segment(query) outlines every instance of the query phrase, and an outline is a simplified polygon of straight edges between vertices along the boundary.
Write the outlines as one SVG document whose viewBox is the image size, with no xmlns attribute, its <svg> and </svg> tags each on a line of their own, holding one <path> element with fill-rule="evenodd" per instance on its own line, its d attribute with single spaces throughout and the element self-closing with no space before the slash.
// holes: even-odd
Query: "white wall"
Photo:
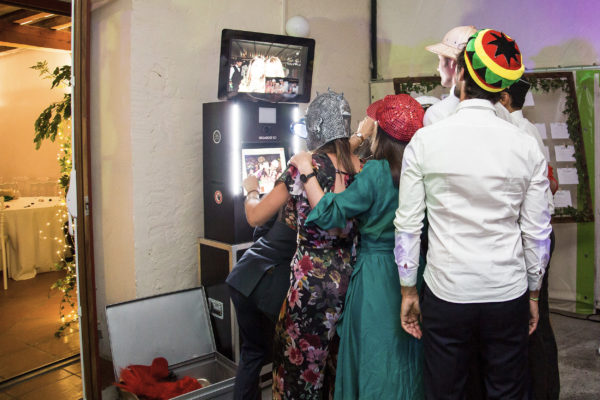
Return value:
<svg viewBox="0 0 600 400">
<path fill-rule="evenodd" d="M 91 62 L 91 97 L 90 116 L 91 176 L 93 223 L 93 239 L 95 263 L 97 306 L 101 332 L 100 351 L 105 357 L 109 355 L 104 307 L 108 304 L 135 298 L 136 292 L 135 282 L 133 226 L 132 150 L 130 129 L 131 121 L 130 58 L 131 0 L 116 0 L 92 13 Z"/>
<path fill-rule="evenodd" d="M 516 40 L 523 54 L 525 66 L 529 69 L 547 67 L 600 64 L 600 23 L 600 7 L 597 0 L 505 0 L 498 2 L 483 0 L 456 0 L 450 1 L 428 0 L 414 1 L 378 0 L 378 53 L 379 71 L 382 78 L 431 75 L 436 73 L 437 57 L 425 50 L 424 46 L 439 42 L 446 32 L 453 27 L 463 25 L 473 25 L 479 28 L 491 28 L 503 31 Z"/>
<path fill-rule="evenodd" d="M 71 55 L 67 52 L 32 50 L 19 50 L 4 54 L 0 53 L 0 122 L 0 147 L 1 151 L 0 164 L 0 181 L 9 182 L 14 181 L 14 177 L 27 177 L 32 179 L 46 177 L 56 181 L 60 175 L 60 167 L 57 160 L 57 155 L 59 151 L 59 143 L 48 140 L 44 140 L 40 149 L 36 150 L 33 141 L 35 134 L 34 123 L 44 109 L 52 103 L 63 100 L 67 87 L 58 87 L 51 90 L 51 80 L 41 77 L 38 71 L 29 68 L 40 61 L 47 61 L 50 69 L 71 64 Z"/>
<path fill-rule="evenodd" d="M 101 355 L 109 355 L 103 311 L 105 304 L 192 287 L 197 283 L 196 239 L 203 234 L 202 173 L 202 103 L 217 101 L 218 64 L 221 30 L 226 28 L 281 34 L 287 16 L 304 15 L 311 25 L 311 37 L 316 40 L 313 92 L 324 91 L 329 87 L 345 93 L 354 112 L 354 127 L 368 105 L 369 55 L 369 12 L 367 0 L 352 0 L 285 2 L 278 0 L 230 0 L 218 2 L 187 0 L 116 0 L 96 9 L 92 14 L 92 107 L 91 124 L 92 144 L 94 239 L 98 310 L 104 338 L 101 342 Z"/>
</svg>

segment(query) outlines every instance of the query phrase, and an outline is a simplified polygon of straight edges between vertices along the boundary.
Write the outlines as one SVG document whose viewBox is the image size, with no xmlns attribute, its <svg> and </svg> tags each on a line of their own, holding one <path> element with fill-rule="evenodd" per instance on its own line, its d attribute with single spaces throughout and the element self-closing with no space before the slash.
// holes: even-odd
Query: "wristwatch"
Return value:
<svg viewBox="0 0 600 400">
<path fill-rule="evenodd" d="M 353 135 L 360 139 L 360 144 L 362 144 L 365 140 L 365 138 L 362 133 L 358 132 L 357 132 Z"/>
<path fill-rule="evenodd" d="M 300 180 L 303 182 L 301 183 L 306 183 L 310 178 L 316 176 L 316 172 L 313 171 L 313 172 L 307 175 L 301 174 L 300 176 Z"/>
</svg>

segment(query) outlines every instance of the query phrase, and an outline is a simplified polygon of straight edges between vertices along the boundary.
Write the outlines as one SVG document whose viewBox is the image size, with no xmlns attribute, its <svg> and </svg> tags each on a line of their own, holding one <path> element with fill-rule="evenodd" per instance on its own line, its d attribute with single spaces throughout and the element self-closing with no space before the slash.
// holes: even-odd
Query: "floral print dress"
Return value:
<svg viewBox="0 0 600 400">
<path fill-rule="evenodd" d="M 288 206 L 296 209 L 298 230 L 297 249 L 292 262 L 291 285 L 282 308 L 276 328 L 274 343 L 273 378 L 273 399 L 320 399 L 329 397 L 335 380 L 335 350 L 334 339 L 337 321 L 341 313 L 352 270 L 354 245 L 358 230 L 350 220 L 345 227 L 334 234 L 314 226 L 305 226 L 304 222 L 311 210 L 299 173 L 295 167 L 290 166 L 278 180 L 286 185 L 291 196 Z M 313 163 L 319 183 L 325 192 L 333 191 L 337 172 L 329 157 L 324 154 L 313 154 Z M 342 174 L 346 188 L 352 182 L 353 176 Z"/>
</svg>

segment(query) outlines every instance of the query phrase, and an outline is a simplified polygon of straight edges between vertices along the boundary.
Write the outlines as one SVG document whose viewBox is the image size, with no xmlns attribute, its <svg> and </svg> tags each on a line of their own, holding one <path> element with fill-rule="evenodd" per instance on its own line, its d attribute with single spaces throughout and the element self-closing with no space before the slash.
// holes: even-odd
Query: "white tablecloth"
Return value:
<svg viewBox="0 0 600 400">
<path fill-rule="evenodd" d="M 39 272 L 44 272 L 55 270 L 55 264 L 61 260 L 63 254 L 65 237 L 63 231 L 63 215 L 67 213 L 64 204 L 59 197 L 22 197 L 5 203 L 5 231 L 8 237 L 8 254 L 9 276 L 16 280 L 32 279 Z"/>
</svg>

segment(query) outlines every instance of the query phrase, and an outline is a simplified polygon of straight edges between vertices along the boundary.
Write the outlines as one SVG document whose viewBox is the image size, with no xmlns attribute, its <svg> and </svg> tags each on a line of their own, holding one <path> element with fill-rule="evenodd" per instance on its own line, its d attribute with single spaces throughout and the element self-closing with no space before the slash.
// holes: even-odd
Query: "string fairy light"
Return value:
<svg viewBox="0 0 600 400">
<path fill-rule="evenodd" d="M 61 177 L 56 180 L 57 188 L 57 192 L 59 199 L 58 207 L 54 215 L 55 221 L 45 223 L 46 233 L 43 228 L 39 230 L 39 237 L 43 240 L 53 240 L 55 244 L 57 261 L 55 265 L 58 269 L 66 271 L 66 277 L 58 281 L 52 287 L 58 289 L 63 293 L 63 297 L 60 308 L 60 320 L 63 325 L 57 333 L 57 337 L 69 327 L 69 332 L 73 332 L 72 324 L 77 324 L 79 319 L 74 301 L 70 290 L 76 290 L 75 284 L 75 267 L 73 262 L 66 260 L 74 254 L 74 248 L 68 242 L 64 233 L 59 236 L 52 232 L 52 228 L 57 226 L 62 228 L 68 220 L 68 214 L 66 210 L 66 188 L 69 183 L 69 179 L 72 168 L 70 135 L 71 129 L 71 121 L 69 117 L 59 130 L 57 135 L 58 147 L 57 159 L 60 166 Z M 71 310 L 64 310 L 67 305 L 71 306 Z M 69 133 L 64 134 L 62 129 Z"/>
</svg>

